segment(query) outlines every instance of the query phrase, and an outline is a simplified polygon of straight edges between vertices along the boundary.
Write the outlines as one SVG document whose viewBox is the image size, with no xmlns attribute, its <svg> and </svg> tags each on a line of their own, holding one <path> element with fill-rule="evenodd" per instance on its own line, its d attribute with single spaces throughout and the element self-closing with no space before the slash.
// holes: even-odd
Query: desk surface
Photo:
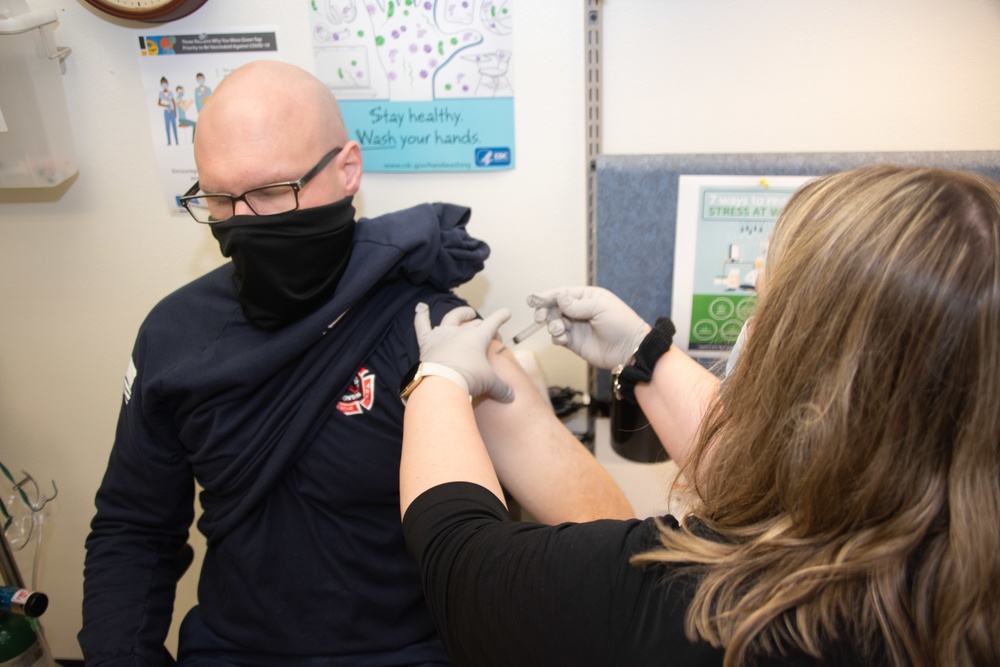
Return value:
<svg viewBox="0 0 1000 667">
<path fill-rule="evenodd" d="M 676 463 L 672 461 L 650 464 L 633 462 L 618 455 L 611 447 L 610 434 L 610 419 L 598 417 L 595 421 L 595 433 L 594 452 L 596 457 L 622 489 L 633 506 L 638 517 L 661 516 L 669 513 L 680 517 L 684 512 L 684 502 L 679 493 L 674 493 L 674 497 L 670 498 L 670 488 L 678 471 Z"/>
</svg>

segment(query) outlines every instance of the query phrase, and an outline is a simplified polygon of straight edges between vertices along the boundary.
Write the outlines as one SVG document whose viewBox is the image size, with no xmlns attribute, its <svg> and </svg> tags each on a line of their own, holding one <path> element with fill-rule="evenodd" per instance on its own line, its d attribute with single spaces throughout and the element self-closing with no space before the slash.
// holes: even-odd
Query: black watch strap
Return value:
<svg viewBox="0 0 1000 667">
<path fill-rule="evenodd" d="M 653 370 L 659 358 L 668 351 L 671 346 L 676 329 L 669 317 L 660 317 L 647 335 L 640 344 L 635 354 L 633 363 L 616 370 L 615 387 L 616 398 L 627 400 L 632 403 L 636 403 L 634 392 L 636 382 L 649 382 L 652 377 Z"/>
</svg>

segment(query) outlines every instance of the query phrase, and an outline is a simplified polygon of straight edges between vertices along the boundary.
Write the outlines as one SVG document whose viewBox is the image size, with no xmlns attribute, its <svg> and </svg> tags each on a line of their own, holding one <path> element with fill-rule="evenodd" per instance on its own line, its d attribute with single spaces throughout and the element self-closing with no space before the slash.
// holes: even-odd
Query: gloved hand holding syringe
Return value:
<svg viewBox="0 0 1000 667">
<path fill-rule="evenodd" d="M 567 347 L 595 367 L 609 369 L 627 362 L 650 329 L 649 325 L 616 295 L 606 289 L 594 286 L 581 286 L 562 288 L 528 295 L 527 304 L 534 309 L 535 322 L 515 335 L 512 342 L 519 344 L 542 328 L 548 328 L 553 344 Z"/>
</svg>

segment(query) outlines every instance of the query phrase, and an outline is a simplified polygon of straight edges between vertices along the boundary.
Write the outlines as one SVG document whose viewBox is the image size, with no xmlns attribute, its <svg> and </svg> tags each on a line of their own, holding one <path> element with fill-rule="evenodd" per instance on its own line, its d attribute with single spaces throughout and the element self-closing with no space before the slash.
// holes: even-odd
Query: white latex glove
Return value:
<svg viewBox="0 0 1000 667">
<path fill-rule="evenodd" d="M 439 326 L 431 328 L 428 305 L 420 302 L 416 308 L 414 325 L 420 351 L 420 360 L 444 365 L 458 372 L 466 380 L 471 397 L 477 397 L 486 394 L 503 403 L 510 403 L 514 397 L 513 390 L 497 376 L 487 359 L 486 352 L 492 339 L 496 336 L 500 326 L 510 318 L 509 310 L 501 309 L 484 319 L 480 320 L 474 309 L 467 306 L 455 308 L 443 317 Z"/>
<path fill-rule="evenodd" d="M 618 297 L 607 289 L 590 286 L 560 288 L 527 296 L 528 305 L 536 309 L 534 318 L 536 322 L 547 321 L 547 329 L 551 336 L 553 344 L 566 347 L 594 366 L 605 369 L 612 369 L 618 365 L 627 363 L 651 328 L 645 321 Z"/>
</svg>

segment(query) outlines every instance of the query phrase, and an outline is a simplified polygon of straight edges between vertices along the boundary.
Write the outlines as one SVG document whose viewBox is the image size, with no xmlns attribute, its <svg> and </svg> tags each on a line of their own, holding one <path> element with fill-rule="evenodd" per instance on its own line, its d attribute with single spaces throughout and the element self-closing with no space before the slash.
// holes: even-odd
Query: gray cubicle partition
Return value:
<svg viewBox="0 0 1000 667">
<path fill-rule="evenodd" d="M 597 183 L 596 225 L 590 232 L 595 265 L 589 281 L 614 291 L 651 324 L 659 315 L 670 314 L 673 283 L 678 180 L 681 175 L 706 175 L 813 176 L 874 163 L 937 167 L 975 171 L 1000 181 L 1000 151 L 957 151 L 947 152 L 775 153 L 771 154 L 698 154 L 599 156 L 596 161 Z M 608 400 L 607 374 L 601 372 L 591 390 L 598 400 Z"/>
</svg>

